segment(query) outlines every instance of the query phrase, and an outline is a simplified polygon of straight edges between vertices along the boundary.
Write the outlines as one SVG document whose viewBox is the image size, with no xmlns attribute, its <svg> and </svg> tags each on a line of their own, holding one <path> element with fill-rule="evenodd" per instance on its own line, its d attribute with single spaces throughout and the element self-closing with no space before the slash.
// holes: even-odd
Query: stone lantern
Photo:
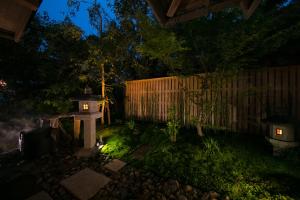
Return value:
<svg viewBox="0 0 300 200">
<path fill-rule="evenodd" d="M 96 141 L 96 119 L 103 117 L 103 112 L 99 111 L 100 108 L 101 96 L 96 95 L 92 95 L 92 90 L 89 88 L 85 88 L 84 93 L 84 95 L 74 98 L 73 101 L 78 101 L 79 103 L 79 111 L 74 113 L 74 135 L 77 140 L 79 138 L 81 121 L 83 121 L 84 131 L 84 148 L 86 149 L 90 149 L 94 147 L 95 147 Z"/>
<path fill-rule="evenodd" d="M 278 155 L 282 152 L 281 151 L 291 148 L 293 148 L 299 146 L 299 143 L 296 141 L 294 127 L 292 124 L 288 123 L 282 123 L 274 122 L 269 124 L 270 130 L 269 136 L 266 136 L 266 139 L 270 142 L 273 147 L 273 155 Z"/>
</svg>

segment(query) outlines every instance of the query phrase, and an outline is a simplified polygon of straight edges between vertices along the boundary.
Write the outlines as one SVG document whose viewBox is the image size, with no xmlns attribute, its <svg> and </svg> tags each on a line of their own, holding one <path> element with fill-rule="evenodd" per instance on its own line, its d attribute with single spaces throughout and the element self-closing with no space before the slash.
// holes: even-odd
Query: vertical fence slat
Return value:
<svg viewBox="0 0 300 200">
<path fill-rule="evenodd" d="M 294 74 L 297 74 L 296 80 L 297 86 L 296 90 L 297 98 L 296 102 L 297 108 L 297 120 L 299 123 L 300 119 L 300 91 L 299 93 L 300 89 L 300 79 L 299 81 L 300 74 L 300 70 L 298 67 L 297 69 L 297 73 Z M 298 123 L 297 125 L 298 125 L 297 129 L 299 133 L 299 131 L 300 127 Z"/>
<path fill-rule="evenodd" d="M 289 70 L 288 78 L 289 82 L 289 87 L 288 85 L 290 98 L 291 108 L 291 114 L 294 120 L 295 119 L 297 118 L 297 99 L 296 94 L 297 96 L 296 86 L 297 72 L 295 67 L 290 67 Z"/>
</svg>

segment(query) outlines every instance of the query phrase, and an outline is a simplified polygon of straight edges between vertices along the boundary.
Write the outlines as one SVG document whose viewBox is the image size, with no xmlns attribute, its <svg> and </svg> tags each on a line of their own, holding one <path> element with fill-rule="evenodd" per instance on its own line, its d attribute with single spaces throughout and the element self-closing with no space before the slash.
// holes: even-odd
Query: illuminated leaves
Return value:
<svg viewBox="0 0 300 200">
<path fill-rule="evenodd" d="M 140 14 L 139 17 L 139 32 L 141 36 L 141 42 L 136 48 L 138 52 L 145 56 L 147 56 L 151 59 L 157 59 L 161 61 L 172 69 L 180 66 L 184 63 L 182 63 L 178 54 L 187 50 L 184 46 L 184 41 L 180 40 L 176 37 L 175 33 L 161 27 L 147 16 Z"/>
</svg>

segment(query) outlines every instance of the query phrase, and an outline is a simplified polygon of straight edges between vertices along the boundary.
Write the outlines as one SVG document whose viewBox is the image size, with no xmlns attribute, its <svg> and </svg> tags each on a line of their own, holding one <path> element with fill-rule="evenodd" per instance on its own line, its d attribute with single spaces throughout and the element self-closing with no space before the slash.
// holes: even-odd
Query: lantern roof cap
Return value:
<svg viewBox="0 0 300 200">
<path fill-rule="evenodd" d="M 70 101 L 101 101 L 105 99 L 100 95 L 94 95 L 92 89 L 87 85 L 84 89 L 83 94 L 75 97 L 70 99 L 72 100 Z"/>
<path fill-rule="evenodd" d="M 100 95 L 95 95 L 87 94 L 83 94 L 85 95 L 76 96 L 78 97 L 71 98 L 71 101 L 99 101 L 106 100 Z"/>
</svg>

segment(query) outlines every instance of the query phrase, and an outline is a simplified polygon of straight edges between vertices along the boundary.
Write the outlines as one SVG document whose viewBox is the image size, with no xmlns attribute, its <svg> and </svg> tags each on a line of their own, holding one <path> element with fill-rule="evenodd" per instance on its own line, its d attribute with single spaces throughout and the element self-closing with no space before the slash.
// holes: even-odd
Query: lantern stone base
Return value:
<svg viewBox="0 0 300 200">
<path fill-rule="evenodd" d="M 86 158 L 94 156 L 98 151 L 98 149 L 99 148 L 95 147 L 90 149 L 82 148 L 75 152 L 77 153 L 73 154 L 78 158 Z"/>
<path fill-rule="evenodd" d="M 95 147 L 96 141 L 96 119 L 101 117 L 102 116 L 101 112 L 95 112 L 93 113 L 78 113 L 74 115 L 74 136 L 77 140 L 79 137 L 80 131 L 80 127 L 81 119 L 84 123 L 84 148 L 87 149 L 91 149 Z"/>
<path fill-rule="evenodd" d="M 268 137 L 265 137 L 268 142 L 270 142 L 273 147 L 273 154 L 274 156 L 279 155 L 282 151 L 292 148 L 299 146 L 299 143 L 298 142 L 284 141 L 279 140 Z"/>
</svg>

